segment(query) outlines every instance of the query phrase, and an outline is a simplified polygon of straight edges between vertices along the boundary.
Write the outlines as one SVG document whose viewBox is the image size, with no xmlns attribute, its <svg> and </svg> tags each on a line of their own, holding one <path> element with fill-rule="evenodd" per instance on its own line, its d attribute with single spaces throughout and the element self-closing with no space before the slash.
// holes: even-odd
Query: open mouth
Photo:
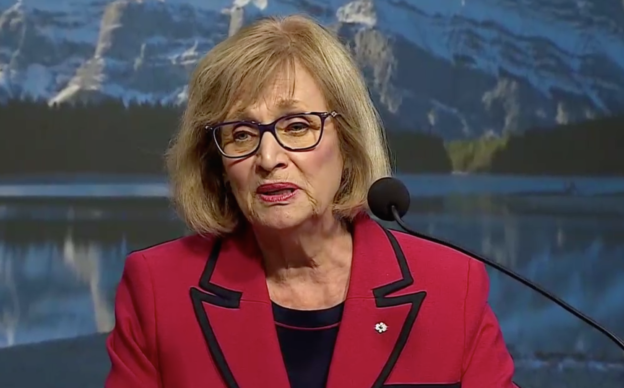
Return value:
<svg viewBox="0 0 624 388">
<path fill-rule="evenodd" d="M 258 196 L 263 200 L 267 202 L 281 202 L 289 199 L 295 195 L 298 189 L 299 188 L 291 184 L 269 184 L 258 187 L 257 192 Z"/>
<path fill-rule="evenodd" d="M 259 194 L 267 196 L 280 196 L 293 194 L 292 193 L 296 190 L 291 188 L 286 188 L 288 189 L 283 189 L 268 191 L 260 191 Z"/>
</svg>

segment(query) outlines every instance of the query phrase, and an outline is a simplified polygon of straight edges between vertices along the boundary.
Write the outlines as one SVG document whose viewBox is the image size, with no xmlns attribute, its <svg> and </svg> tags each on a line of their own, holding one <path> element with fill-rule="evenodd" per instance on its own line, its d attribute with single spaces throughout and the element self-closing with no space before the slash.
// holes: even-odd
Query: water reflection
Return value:
<svg viewBox="0 0 624 388">
<path fill-rule="evenodd" d="M 3 298 L 0 301 L 3 308 L 0 312 L 0 344 L 5 344 L 10 346 L 15 344 L 15 339 L 16 331 L 19 321 L 20 313 L 18 297 L 16 283 L 13 274 L 13 262 L 6 259 L 3 253 L 0 257 L 0 272 Z"/>
<path fill-rule="evenodd" d="M 0 262 L 3 269 L 2 298 L 1 310 L 4 338 L 0 338 L 0 344 L 4 346 L 111 330 L 113 323 L 110 300 L 106 300 L 106 288 L 102 283 L 102 260 L 106 256 L 104 248 L 94 242 L 75 242 L 70 227 L 63 241 L 42 241 L 28 245 L 11 246 L 5 242 L 0 247 Z M 110 253 L 116 254 L 122 254 L 120 250 Z"/>
<path fill-rule="evenodd" d="M 85 204 L 75 207 L 71 205 L 11 204 L 12 213 L 20 216 L 5 219 L 0 225 L 0 347 L 109 331 L 114 325 L 113 305 L 115 289 L 119 280 L 125 257 L 130 250 L 136 249 L 181 235 L 185 229 L 180 223 L 171 221 L 171 213 L 166 203 L 161 202 L 154 206 L 161 210 L 152 212 L 154 205 L 136 204 L 122 217 L 117 217 L 120 209 L 118 204 L 107 210 L 105 205 L 94 203 L 90 212 L 85 212 Z M 50 217 L 50 214 L 64 214 L 64 217 Z"/>
<path fill-rule="evenodd" d="M 34 201 L 3 202 L 4 218 L 0 226 L 0 347 L 105 331 L 112 329 L 114 295 L 126 254 L 131 251 L 185 234 L 184 226 L 176 220 L 164 199 L 138 199 L 110 201 L 45 199 Z M 550 199 L 541 204 L 533 197 L 466 195 L 421 198 L 414 202 L 408 221 L 419 230 L 448 239 L 503 263 L 543 285 L 624 337 L 624 217 L 616 213 L 604 211 L 604 201 L 597 207 L 595 198 L 575 199 L 579 212 L 572 212 L 563 198 L 553 207 Z M 620 356 L 615 347 L 564 311 L 530 290 L 495 272 L 491 272 L 491 303 L 501 322 L 505 335 L 515 354 L 534 361 L 541 355 L 565 354 L 605 361 Z M 622 205 L 624 201 L 615 197 L 609 199 Z"/>
<path fill-rule="evenodd" d="M 100 285 L 101 281 L 100 274 L 100 263 L 102 255 L 102 249 L 92 241 L 83 246 L 77 245 L 73 239 L 73 230 L 70 228 L 63 245 L 62 255 L 64 262 L 82 283 L 88 285 L 93 307 L 95 326 L 97 332 L 106 332 L 111 330 L 114 325 L 114 316 L 111 310 L 111 305 L 106 299 Z"/>
<path fill-rule="evenodd" d="M 409 217 L 410 223 L 420 230 L 452 241 L 509 267 L 546 288 L 622 336 L 624 332 L 624 224 L 622 219 L 596 216 L 589 217 L 574 215 L 521 215 L 509 213 L 505 214 L 458 215 L 454 214 L 420 214 Z M 499 317 L 507 341 L 512 344 L 516 354 L 534 355 L 540 353 L 585 355 L 597 359 L 621 359 L 621 351 L 588 326 L 543 297 L 495 270 L 489 270 L 491 282 L 490 304 Z"/>
</svg>

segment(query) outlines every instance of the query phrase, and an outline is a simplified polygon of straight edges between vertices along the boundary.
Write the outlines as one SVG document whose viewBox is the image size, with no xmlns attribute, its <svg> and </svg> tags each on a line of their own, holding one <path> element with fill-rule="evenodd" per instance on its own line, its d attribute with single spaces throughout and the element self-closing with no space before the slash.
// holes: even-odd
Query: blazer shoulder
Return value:
<svg viewBox="0 0 624 388">
<path fill-rule="evenodd" d="M 181 237 L 166 241 L 130 252 L 129 257 L 142 256 L 147 262 L 160 261 L 166 261 L 173 260 L 179 263 L 180 259 L 198 256 L 205 259 L 209 253 L 216 240 L 216 236 L 209 236 L 195 234 L 187 236 Z"/>
<path fill-rule="evenodd" d="M 455 282 L 461 280 L 461 284 L 465 282 L 469 274 L 472 273 L 471 278 L 475 278 L 475 273 L 480 275 L 485 273 L 485 267 L 482 262 L 461 251 L 437 242 L 418 237 L 412 236 L 401 231 L 391 230 L 401 247 L 405 255 L 411 270 L 419 274 L 428 273 L 432 276 L 438 276 L 450 282 Z"/>
<path fill-rule="evenodd" d="M 133 251 L 127 256 L 124 266 L 124 273 L 133 279 L 142 278 L 148 278 L 152 284 L 159 284 L 158 289 L 174 289 L 185 287 L 189 284 L 195 284 L 201 275 L 216 239 L 214 236 L 190 235 L 164 242 L 148 247 Z"/>
</svg>

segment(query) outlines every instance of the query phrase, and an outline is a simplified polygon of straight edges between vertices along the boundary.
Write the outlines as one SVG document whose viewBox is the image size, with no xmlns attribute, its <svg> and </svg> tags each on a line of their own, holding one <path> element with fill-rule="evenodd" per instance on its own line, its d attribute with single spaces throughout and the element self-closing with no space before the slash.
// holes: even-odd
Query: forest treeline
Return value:
<svg viewBox="0 0 624 388">
<path fill-rule="evenodd" d="M 497 150 L 493 155 L 489 172 L 496 173 L 521 174 L 538 175 L 542 174 L 555 175 L 624 175 L 624 116 L 595 119 L 573 124 L 564 125 L 553 128 L 534 129 L 520 134 L 510 136 L 505 146 Z"/>
<path fill-rule="evenodd" d="M 549 128 L 536 128 L 501 138 L 492 138 L 451 142 L 446 145 L 455 170 L 501 174 L 554 175 L 624 175 L 624 115 L 591 120 Z"/>
<path fill-rule="evenodd" d="M 0 175 L 89 174 L 162 174 L 164 170 L 163 154 L 179 123 L 182 108 L 168 105 L 134 103 L 127 105 L 115 100 L 104 101 L 98 104 L 49 106 L 44 102 L 14 100 L 0 106 Z M 478 172 L 500 174 L 553 175 L 624 175 L 624 116 L 592 120 L 549 128 L 538 128 L 499 138 L 454 141 L 445 144 L 442 138 L 406 128 L 388 128 L 388 138 L 392 156 L 398 171 L 404 173 L 446 173 L 453 171 Z"/>
<path fill-rule="evenodd" d="M 134 103 L 126 105 L 118 101 L 110 100 L 96 104 L 48 106 L 45 102 L 21 100 L 14 100 L 0 106 L 0 175 L 87 174 L 160 174 L 164 172 L 163 154 L 180 121 L 181 108 L 167 105 Z M 413 131 L 395 131 L 389 133 L 390 148 L 398 170 L 404 173 L 418 173 L 422 172 L 443 173 L 451 171 L 451 162 L 446 152 L 442 139 Z"/>
</svg>

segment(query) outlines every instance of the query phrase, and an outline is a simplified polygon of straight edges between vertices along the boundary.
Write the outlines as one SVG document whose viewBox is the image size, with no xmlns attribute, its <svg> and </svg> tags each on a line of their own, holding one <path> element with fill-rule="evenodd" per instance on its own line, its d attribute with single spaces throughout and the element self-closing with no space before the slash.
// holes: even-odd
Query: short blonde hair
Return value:
<svg viewBox="0 0 624 388">
<path fill-rule="evenodd" d="M 336 215 L 349 220 L 367 208 L 367 190 L 376 179 L 391 174 L 386 139 L 378 113 L 374 107 L 361 73 L 348 51 L 332 33 L 311 19 L 297 15 L 280 18 L 276 17 L 265 18 L 250 25 L 215 46 L 199 63 L 191 77 L 188 89 L 188 99 L 180 128 L 169 147 L 166 158 L 174 204 L 187 225 L 197 233 L 218 235 L 232 232 L 243 219 L 241 211 L 226 186 L 221 156 L 205 127 L 226 120 L 229 113 L 238 107 L 252 105 L 274 81 L 277 73 L 297 64 L 306 69 L 315 79 L 324 94 L 329 110 L 335 110 L 341 114 L 336 123 L 344 165 L 342 184 L 335 198 L 333 211 Z"/>
</svg>

